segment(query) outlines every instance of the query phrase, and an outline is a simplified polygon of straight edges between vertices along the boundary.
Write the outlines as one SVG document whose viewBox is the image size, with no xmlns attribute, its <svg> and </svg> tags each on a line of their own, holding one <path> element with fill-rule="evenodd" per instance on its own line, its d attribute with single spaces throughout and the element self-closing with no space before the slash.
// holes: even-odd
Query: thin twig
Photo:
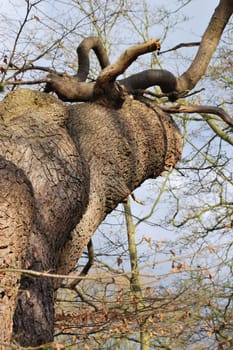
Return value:
<svg viewBox="0 0 233 350">
<path fill-rule="evenodd" d="M 22 269 L 12 268 L 1 268 L 0 270 L 0 274 L 3 273 L 14 273 L 26 275 L 31 276 L 45 278 L 43 277 L 58 279 L 65 279 L 76 280 L 77 278 L 77 274 L 73 275 L 71 275 L 55 274 L 43 271 L 38 271 Z M 90 280 L 97 281 L 101 279 L 102 280 L 112 278 L 112 273 L 111 275 L 110 273 L 103 276 L 97 276 L 93 277 L 89 276 L 78 276 L 79 279 L 86 280 Z M 118 273 L 114 278 L 125 276 L 127 276 L 131 274 L 131 272 L 124 272 L 122 273 Z"/>
<path fill-rule="evenodd" d="M 92 240 L 90 238 L 90 240 L 87 245 L 88 253 L 88 261 L 87 263 L 82 270 L 78 278 L 74 280 L 70 283 L 69 282 L 68 288 L 72 288 L 70 289 L 76 288 L 77 284 L 83 279 L 79 277 L 81 277 L 86 276 L 88 273 L 91 267 L 93 266 L 94 262 L 94 249 Z"/>
<path fill-rule="evenodd" d="M 1 81 L 2 82 L 4 81 L 8 68 L 11 66 L 13 59 L 14 56 L 16 51 L 16 47 L 17 47 L 20 36 L 28 20 L 29 15 L 31 10 L 34 5 L 33 4 L 29 4 L 29 2 L 27 2 L 27 8 L 25 16 L 23 20 L 22 24 L 21 24 L 16 36 L 15 41 L 14 41 L 12 50 L 11 54 L 9 58 L 8 64 L 6 70 L 3 74 Z"/>
<path fill-rule="evenodd" d="M 55 274 L 43 271 L 38 271 L 22 269 L 12 268 L 1 268 L 0 271 L 0 273 L 15 273 L 32 276 L 39 277 L 45 277 L 57 279 L 77 279 L 77 275 L 71 275 Z M 88 279 L 95 280 L 99 278 L 97 277 L 87 277 L 85 276 L 81 277 L 81 276 L 79 278 L 84 279 Z"/>
<path fill-rule="evenodd" d="M 179 49 L 183 47 L 188 47 L 199 46 L 200 44 L 200 42 L 189 42 L 187 43 L 181 43 L 177 45 L 172 48 L 167 50 L 161 51 L 158 52 L 159 55 L 172 51 Z"/>
<path fill-rule="evenodd" d="M 11 81 L 6 81 L 2 84 L 3 86 L 10 85 L 34 85 L 43 83 L 47 83 L 51 81 L 50 80 L 49 78 L 45 78 L 43 79 L 34 80 L 30 81 L 32 80 L 26 81 L 21 80 Z"/>
</svg>

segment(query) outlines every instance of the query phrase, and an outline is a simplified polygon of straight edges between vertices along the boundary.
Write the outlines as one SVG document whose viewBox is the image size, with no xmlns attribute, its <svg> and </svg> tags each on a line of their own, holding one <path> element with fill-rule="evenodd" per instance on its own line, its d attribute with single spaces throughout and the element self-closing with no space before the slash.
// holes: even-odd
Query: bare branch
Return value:
<svg viewBox="0 0 233 350">
<path fill-rule="evenodd" d="M 48 83 L 45 89 L 46 92 L 55 91 L 61 100 L 70 102 L 81 101 L 86 101 L 101 96 L 105 96 L 114 103 L 120 104 L 124 99 L 124 90 L 119 85 L 115 83 L 116 78 L 125 71 L 134 60 L 139 56 L 152 51 L 160 49 L 159 39 L 153 39 L 141 44 L 133 46 L 126 50 L 118 59 L 114 64 L 108 65 L 109 62 L 105 50 L 97 37 L 91 37 L 86 39 L 82 42 L 77 50 L 81 65 L 75 77 L 62 76 L 54 74 L 49 74 L 50 83 Z M 177 78 L 170 72 L 165 70 L 149 70 L 131 76 L 125 79 L 120 80 L 119 83 L 124 86 L 128 92 L 135 93 L 135 91 L 145 89 L 151 86 L 160 85 L 162 92 L 166 94 L 171 101 L 174 101 L 195 87 L 195 86 L 205 72 L 212 56 L 215 51 L 224 29 L 233 11 L 233 4 L 232 0 L 220 0 L 219 6 L 216 9 L 202 38 L 198 52 L 191 65 L 186 72 Z M 93 48 L 100 62 L 102 68 L 106 66 L 99 75 L 95 83 L 84 83 L 88 74 L 89 68 L 89 51 Z M 222 113 L 222 118 L 231 126 L 231 119 Z"/>
<path fill-rule="evenodd" d="M 66 75 L 61 75 L 53 73 L 49 74 L 48 77 L 49 81 L 46 85 L 44 91 L 49 92 L 54 91 L 58 96 L 61 100 L 66 101 L 72 102 L 87 101 L 93 99 L 93 93 L 94 83 L 84 83 L 88 75 L 90 67 L 89 53 L 92 48 L 95 53 L 101 66 L 101 68 L 105 68 L 109 64 L 109 60 L 105 49 L 102 43 L 98 37 L 88 37 L 81 42 L 77 49 L 79 64 L 77 75 L 70 77 Z"/>
<path fill-rule="evenodd" d="M 159 107 L 164 111 L 171 113 L 189 113 L 212 114 L 217 115 L 226 123 L 230 126 L 233 127 L 233 117 L 228 115 L 222 108 L 211 106 L 204 106 L 198 105 L 186 106 L 178 104 L 169 106 L 165 105 L 159 104 Z"/>
<path fill-rule="evenodd" d="M 4 80 L 8 69 L 12 64 L 13 58 L 15 54 L 18 43 L 23 30 L 25 26 L 28 21 L 31 10 L 34 5 L 35 4 L 29 4 L 29 2 L 27 2 L 26 11 L 24 18 L 21 24 L 14 41 L 12 51 L 10 56 L 9 59 L 6 69 L 2 76 L 1 81 L 2 83 Z"/>
<path fill-rule="evenodd" d="M 183 73 L 177 80 L 177 92 L 187 91 L 193 89 L 197 83 L 205 73 L 208 65 L 217 46 L 220 40 L 223 31 L 231 16 L 233 12 L 233 0 L 220 0 L 219 4 L 215 10 L 204 34 L 201 41 L 200 46 L 196 55 L 192 63 L 186 72 Z"/>
<path fill-rule="evenodd" d="M 47 76 L 47 79 L 49 79 L 49 83 L 47 83 L 44 92 L 55 92 L 59 98 L 63 101 L 72 102 L 81 102 L 90 101 L 93 97 L 94 83 L 79 82 L 76 77 L 70 77 L 66 75 L 60 75 L 52 73 Z"/>
<path fill-rule="evenodd" d="M 89 55 L 90 50 L 93 49 L 99 61 L 100 65 L 102 69 L 106 67 L 110 64 L 107 54 L 106 50 L 103 45 L 102 41 L 97 37 L 89 37 L 85 39 L 84 39 L 78 47 L 77 50 L 79 64 L 78 68 L 77 77 L 79 81 L 84 81 L 86 80 L 89 73 L 90 64 Z"/>
<path fill-rule="evenodd" d="M 10 85 L 34 85 L 38 84 L 47 83 L 51 80 L 47 77 L 47 78 L 29 81 L 18 80 L 10 81 L 6 81 L 2 84 L 3 86 Z"/>
<path fill-rule="evenodd" d="M 200 42 L 190 42 L 186 43 L 181 43 L 175 46 L 170 49 L 162 51 L 159 51 L 158 53 L 159 55 L 169 52 L 174 51 L 181 48 L 185 47 L 189 47 L 198 46 L 200 45 Z"/>
<path fill-rule="evenodd" d="M 79 278 L 87 275 L 91 267 L 93 266 L 94 262 L 94 249 L 93 244 L 91 238 L 87 245 L 88 253 L 88 261 L 86 265 L 85 265 L 78 278 L 72 281 L 67 287 L 73 289 L 81 282 L 82 278 Z"/>
<path fill-rule="evenodd" d="M 133 46 L 129 48 L 119 57 L 115 63 L 110 65 L 102 71 L 97 79 L 96 84 L 101 86 L 102 85 L 107 83 L 105 82 L 114 82 L 116 78 L 120 75 L 125 72 L 125 71 L 132 63 L 132 62 L 136 60 L 138 56 L 142 55 L 149 52 L 155 51 L 160 49 L 160 46 L 159 39 L 152 39 L 144 43 Z"/>
<path fill-rule="evenodd" d="M 212 118 L 209 118 L 209 115 L 203 114 L 202 115 L 203 118 L 212 129 L 215 133 L 217 135 L 223 140 L 228 143 L 232 146 L 233 146 L 233 139 L 230 135 L 230 134 L 226 132 L 219 127 L 216 122 L 214 122 Z"/>
<path fill-rule="evenodd" d="M 61 100 L 71 102 L 88 101 L 101 95 L 105 94 L 107 89 L 111 96 L 116 100 L 122 96 L 122 92 L 119 85 L 114 85 L 114 82 L 117 76 L 123 73 L 128 66 L 139 56 L 151 51 L 158 50 L 160 46 L 159 39 L 153 39 L 140 45 L 133 46 L 125 51 L 114 64 L 108 66 L 102 71 L 97 79 L 96 83 L 80 81 L 78 76 L 70 77 L 66 75 L 60 75 L 52 73 L 47 76 L 49 82 L 46 86 L 44 91 L 49 92 L 54 91 Z M 81 79 L 85 79 L 89 63 L 85 62 L 88 57 L 88 51 L 86 48 L 85 55 L 82 56 L 84 61 L 82 71 L 80 71 Z M 101 61 L 99 62 L 103 65 L 107 64 L 107 57 L 101 56 Z M 93 43 L 92 38 L 87 46 L 90 48 Z M 112 84 L 110 90 L 108 84 Z M 95 39 L 93 42 L 99 44 Z M 102 48 L 98 54 L 99 56 L 101 51 L 102 52 Z"/>
<path fill-rule="evenodd" d="M 55 70 L 48 67 L 36 65 L 31 64 L 25 65 L 21 67 L 18 67 L 14 64 L 12 64 L 13 68 L 12 70 L 16 70 L 16 72 L 9 78 L 7 79 L 14 79 L 19 74 L 27 71 L 34 70 L 32 71 L 37 70 L 50 73 L 56 73 L 56 71 L 53 71 Z"/>
<path fill-rule="evenodd" d="M 120 84 L 124 85 L 126 88 L 128 92 L 135 92 L 135 90 L 147 89 L 149 87 L 157 85 L 160 86 L 161 89 L 163 93 L 169 93 L 167 94 L 174 92 L 175 94 L 176 86 L 176 77 L 170 72 L 166 70 L 162 70 L 150 69 L 130 76 L 125 79 L 119 80 Z"/>
</svg>

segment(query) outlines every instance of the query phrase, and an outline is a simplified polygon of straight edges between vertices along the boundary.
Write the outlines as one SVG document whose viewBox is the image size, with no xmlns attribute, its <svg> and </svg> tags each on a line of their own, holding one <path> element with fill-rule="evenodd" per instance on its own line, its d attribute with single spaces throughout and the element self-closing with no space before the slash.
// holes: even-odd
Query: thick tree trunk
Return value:
<svg viewBox="0 0 233 350">
<path fill-rule="evenodd" d="M 15 340 L 23 346 L 34 346 L 47 343 L 53 341 L 54 331 L 54 310 L 53 281 L 48 278 L 23 277 L 21 280 L 20 291 L 18 295 L 18 300 L 14 315 L 14 326 L 13 328 Z M 30 269 L 36 270 L 37 267 L 31 266 Z M 40 270 L 43 270 L 41 263 Z"/>
<path fill-rule="evenodd" d="M 0 218 L 2 227 L 8 230 L 2 234 L 1 239 L 3 262 L 9 245 L 12 252 L 12 258 L 8 257 L 9 262 L 3 263 L 3 267 L 22 267 L 30 269 L 50 271 L 55 272 L 60 250 L 69 237 L 70 232 L 80 219 L 88 203 L 89 170 L 80 152 L 68 134 L 65 124 L 68 117 L 68 109 L 58 100 L 48 95 L 28 90 L 20 90 L 10 94 L 0 103 L 0 113 L 1 117 L 0 130 L 1 135 L 0 144 L 0 150 L 8 162 L 13 162 L 16 169 L 16 174 L 22 170 L 27 181 L 33 190 L 33 201 L 26 198 L 27 190 L 21 178 L 15 180 L 14 175 L 9 174 L 7 179 L 1 178 L 1 193 L 3 193 L 3 203 L 0 208 L 4 211 Z M 37 345 L 51 340 L 53 336 L 53 291 L 52 282 L 47 279 L 39 279 L 24 276 L 21 281 L 20 292 L 14 320 L 14 329 L 16 336 L 21 345 Z M 5 279 L 0 280 L 1 294 L 6 297 L 9 293 L 13 293 L 18 276 L 7 274 Z M 0 319 L 12 320 L 15 296 L 16 291 L 11 299 L 12 306 L 7 309 L 1 308 Z M 0 337 L 5 341 L 9 341 L 9 334 L 2 328 Z M 26 237 L 24 232 L 27 233 L 28 244 L 25 243 Z M 21 258 L 22 254 L 26 255 L 23 262 Z M 22 184 L 18 184 L 20 180 Z"/>
<path fill-rule="evenodd" d="M 220 0 L 202 40 L 196 57 L 187 72 L 177 79 L 167 71 L 150 71 L 121 81 L 122 85 L 116 84 L 115 80 L 135 59 L 139 55 L 159 48 L 159 40 L 153 40 L 126 50 L 116 63 L 108 66 L 108 60 L 97 38 L 92 38 L 84 42 L 78 52 L 83 61 L 76 76 L 70 77 L 52 74 L 48 77 L 46 91 L 55 91 L 59 97 L 65 101 L 94 101 L 73 106 L 66 106 L 54 97 L 36 91 L 20 90 L 12 92 L 0 104 L 0 155 L 0 240 L 0 319 L 2 320 L 0 332 L 0 346 L 10 341 L 12 326 L 12 319 L 14 313 L 14 331 L 16 339 L 22 346 L 39 345 L 53 339 L 53 281 L 47 278 L 36 278 L 7 272 L 7 268 L 20 268 L 67 273 L 72 270 L 86 245 L 98 226 L 108 213 L 132 191 L 145 180 L 159 176 L 163 170 L 176 164 L 181 154 L 181 139 L 179 131 L 169 115 L 154 104 L 145 100 L 141 102 L 135 100 L 125 92 L 127 87 L 130 91 L 146 87 L 145 80 L 150 76 L 150 84 L 159 84 L 164 92 L 172 99 L 176 99 L 180 93 L 193 88 L 205 72 L 210 59 L 220 39 L 223 30 L 233 11 L 232 0 Z M 96 53 L 102 68 L 107 66 L 101 73 L 95 83 L 84 83 L 89 69 L 88 52 L 93 48 Z M 141 81 L 138 87 L 139 77 Z"/>
<path fill-rule="evenodd" d="M 175 165 L 181 154 L 181 136 L 178 129 L 170 116 L 159 109 L 156 105 L 151 102 L 147 105 L 128 96 L 120 109 L 108 108 L 106 100 L 93 103 L 86 103 L 72 107 L 69 120 L 69 129 L 72 137 L 80 146 L 90 168 L 90 194 L 88 207 L 82 219 L 72 233 L 72 239 L 68 241 L 63 249 L 58 269 L 61 274 L 70 272 L 93 234 L 108 213 L 112 210 L 146 179 L 158 177 L 163 170 Z"/>
<path fill-rule="evenodd" d="M 39 92 L 27 90 L 18 90 L 8 95 L 0 104 L 1 128 L 0 150 L 5 159 L 1 168 L 0 191 L 3 199 L 1 205 L 1 227 L 7 231 L 1 231 L 0 257 L 2 261 L 1 267 L 21 267 L 39 271 L 63 272 L 67 273 L 72 270 L 93 233 L 107 214 L 132 191 L 147 178 L 155 178 L 166 168 L 175 164 L 181 156 L 181 136 L 171 117 L 155 106 L 150 106 L 135 100 L 126 94 L 122 100 L 123 104 L 118 108 L 110 106 L 110 101 L 104 98 L 93 102 L 67 106 L 55 98 Z M 6 319 L 0 335 L 4 342 L 10 342 L 10 331 L 14 309 L 14 331 L 16 340 L 23 346 L 38 345 L 53 340 L 53 282 L 49 279 L 22 275 L 16 310 L 16 297 L 19 286 L 19 275 L 6 273 L 5 271 L 0 283 L 0 317 Z M 11 255 L 5 257 L 10 248 Z"/>
<path fill-rule="evenodd" d="M 0 268 L 21 268 L 24 260 L 29 239 L 30 232 L 32 231 L 32 227 L 34 212 L 34 201 L 32 188 L 24 173 L 17 168 L 14 164 L 0 157 Z M 15 273 L 0 273 L 0 318 L 1 322 L 0 329 L 0 347 L 2 350 L 4 344 L 10 341 L 12 331 L 13 317 L 20 280 L 20 276 Z"/>
</svg>

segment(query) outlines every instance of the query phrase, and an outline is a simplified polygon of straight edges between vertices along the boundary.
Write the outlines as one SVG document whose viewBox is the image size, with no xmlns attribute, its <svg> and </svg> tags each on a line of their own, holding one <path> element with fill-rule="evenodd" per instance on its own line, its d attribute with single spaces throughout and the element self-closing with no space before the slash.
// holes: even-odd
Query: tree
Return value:
<svg viewBox="0 0 233 350">
<path fill-rule="evenodd" d="M 163 170 L 175 165 L 180 158 L 181 148 L 181 136 L 172 119 L 166 112 L 195 111 L 202 113 L 213 113 L 221 116 L 232 127 L 232 119 L 222 110 L 218 108 L 194 106 L 190 107 L 164 106 L 144 97 L 145 89 L 154 85 L 159 85 L 163 93 L 172 101 L 184 96 L 187 91 L 193 89 L 205 71 L 233 9 L 231 1 L 221 0 L 203 37 L 197 54 L 189 69 L 181 76 L 177 78 L 167 71 L 161 70 L 151 70 L 142 72 L 116 82 L 116 78 L 140 55 L 158 49 L 160 45 L 156 39 L 128 49 L 113 65 L 109 65 L 108 59 L 99 40 L 94 37 L 84 40 L 78 48 L 79 68 L 77 75 L 72 77 L 51 72 L 45 80 L 47 84 L 44 93 L 30 90 L 17 90 L 8 95 L 1 103 L 2 129 L 1 161 L 2 223 L 4 242 L 1 251 L 2 274 L 0 314 L 5 316 L 2 335 L 4 342 L 10 342 L 13 313 L 15 309 L 14 320 L 14 331 L 17 341 L 22 345 L 38 345 L 53 340 L 53 292 L 60 282 L 54 285 L 50 275 L 43 277 L 23 272 L 20 283 L 16 269 L 9 277 L 9 267 L 38 271 L 47 271 L 66 274 L 71 271 L 95 230 L 108 213 L 127 197 L 132 191 L 146 179 L 159 176 Z M 90 49 L 94 49 L 103 69 L 95 82 L 85 82 L 89 70 L 89 61 L 88 57 Z M 72 105 L 63 103 L 46 93 L 54 91 L 65 102 L 85 101 L 85 103 Z"/>
</svg>

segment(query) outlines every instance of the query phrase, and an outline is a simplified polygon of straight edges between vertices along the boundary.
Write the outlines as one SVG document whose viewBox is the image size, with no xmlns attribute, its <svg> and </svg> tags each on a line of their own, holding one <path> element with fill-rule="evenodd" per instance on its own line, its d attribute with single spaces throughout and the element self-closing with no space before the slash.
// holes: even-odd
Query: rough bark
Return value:
<svg viewBox="0 0 233 350">
<path fill-rule="evenodd" d="M 57 99 L 47 94 L 28 90 L 21 90 L 10 93 L 0 104 L 0 150 L 2 157 L 0 161 L 0 226 L 1 230 L 0 255 L 1 272 L 0 293 L 0 318 L 4 320 L 0 331 L 1 343 L 10 342 L 13 314 L 15 339 L 23 346 L 43 344 L 53 339 L 53 291 L 56 286 L 50 278 L 22 276 L 5 272 L 7 267 L 16 267 L 34 270 L 69 273 L 74 267 L 83 250 L 98 226 L 110 211 L 146 179 L 158 177 L 163 170 L 175 165 L 181 154 L 181 136 L 171 117 L 157 105 L 145 99 L 140 101 L 135 100 L 128 92 L 158 84 L 171 99 L 175 99 L 185 90 L 193 88 L 204 72 L 219 41 L 223 30 L 233 11 L 233 3 L 229 0 L 221 0 L 202 39 L 196 58 L 190 68 L 179 79 L 166 71 L 151 71 L 143 72 L 115 83 L 115 80 L 139 55 L 159 48 L 158 39 L 128 49 L 113 65 L 109 65 L 106 53 L 97 38 L 90 38 L 81 44 L 78 54 L 81 61 L 77 76 L 71 77 L 51 73 L 45 91 L 55 91 L 60 99 L 71 102 L 84 100 L 89 102 L 73 105 L 66 105 Z M 85 82 L 89 69 L 88 53 L 92 48 L 95 52 L 103 70 L 95 82 L 89 83 Z M 224 113 L 224 117 L 229 123 L 229 118 Z"/>
<path fill-rule="evenodd" d="M 147 106 L 125 94 L 121 107 L 114 108 L 105 97 L 92 102 L 66 106 L 57 99 L 47 94 L 28 90 L 19 90 L 9 94 L 0 104 L 1 126 L 0 152 L 4 157 L 1 168 L 0 190 L 3 195 L 1 206 L 2 214 L 0 220 L 3 234 L 0 248 L 1 267 L 21 267 L 39 271 L 68 272 L 74 268 L 80 255 L 97 227 L 108 213 L 134 189 L 146 179 L 157 177 L 167 166 L 174 165 L 180 157 L 181 149 L 181 138 L 178 130 L 170 116 L 163 112 L 159 108 Z M 0 318 L 6 320 L 0 334 L 4 342 L 9 342 L 14 309 L 14 327 L 15 339 L 23 346 L 43 344 L 53 339 L 53 281 L 48 278 L 22 276 L 19 285 L 19 275 L 4 272 L 0 285 L 1 292 L 0 307 Z M 19 289 L 17 306 L 15 310 L 16 296 Z M 9 250 L 13 253 L 5 258 L 6 254 Z"/>
<path fill-rule="evenodd" d="M 0 158 L 0 267 L 5 268 L 12 267 L 19 268 L 23 265 L 26 253 L 30 233 L 33 229 L 34 203 L 34 198 L 32 188 L 30 183 L 22 170 L 18 169 L 15 165 L 1 157 Z M 4 344 L 10 340 L 13 320 L 13 314 L 15 308 L 20 279 L 16 273 L 9 274 L 5 273 L 0 273 L 0 317 L 1 321 L 0 334 L 0 349 Z"/>
<path fill-rule="evenodd" d="M 10 94 L 0 103 L 0 113 L 1 117 L 0 128 L 1 135 L 0 150 L 7 162 L 14 163 L 15 170 L 11 170 L 6 181 L 1 176 L 1 193 L 6 194 L 0 209 L 4 211 L 0 218 L 1 226 L 7 229 L 6 234 L 3 230 L 3 236 L 1 241 L 3 261 L 3 267 L 22 267 L 30 269 L 55 271 L 59 255 L 59 251 L 69 237 L 70 232 L 82 216 L 88 201 L 89 177 L 88 167 L 84 161 L 82 155 L 68 134 L 65 123 L 68 117 L 68 109 L 59 100 L 46 94 L 28 90 L 20 90 Z M 53 335 L 53 289 L 51 280 L 22 276 L 14 322 L 14 328 L 16 339 L 23 345 L 36 345 L 52 339 Z M 15 290 L 16 281 L 20 276 L 11 275 L 7 274 L 5 279 L 1 279 L 1 295 L 6 296 L 9 290 Z M 12 320 L 14 308 L 14 301 L 9 309 L 0 308 L 0 319 Z M 6 335 L 3 327 L 0 331 L 0 340 L 9 341 L 10 328 Z M 4 263 L 5 253 L 9 250 L 13 252 L 9 262 Z M 9 177 L 22 172 L 25 176 L 15 180 Z M 34 189 L 32 198 L 27 198 L 27 193 L 30 188 Z M 27 180 L 28 188 L 23 184 Z M 9 239 L 5 240 L 8 234 Z M 18 207 L 22 204 L 22 209 Z M 14 259 L 18 259 L 16 264 Z"/>
<path fill-rule="evenodd" d="M 59 264 L 59 273 L 69 273 L 84 249 L 93 233 L 109 212 L 147 178 L 156 178 L 163 170 L 175 165 L 179 159 L 181 152 L 181 139 L 179 131 L 170 116 L 160 110 L 156 105 L 151 106 L 135 100 L 128 96 L 120 109 L 109 108 L 106 101 L 101 101 L 94 103 L 87 103 L 72 107 L 69 122 L 70 132 L 75 141 L 79 142 L 81 148 L 87 159 L 90 169 L 90 194 L 88 207 L 81 221 L 72 233 L 72 239 L 67 242 L 61 256 L 61 260 Z"/>
</svg>

